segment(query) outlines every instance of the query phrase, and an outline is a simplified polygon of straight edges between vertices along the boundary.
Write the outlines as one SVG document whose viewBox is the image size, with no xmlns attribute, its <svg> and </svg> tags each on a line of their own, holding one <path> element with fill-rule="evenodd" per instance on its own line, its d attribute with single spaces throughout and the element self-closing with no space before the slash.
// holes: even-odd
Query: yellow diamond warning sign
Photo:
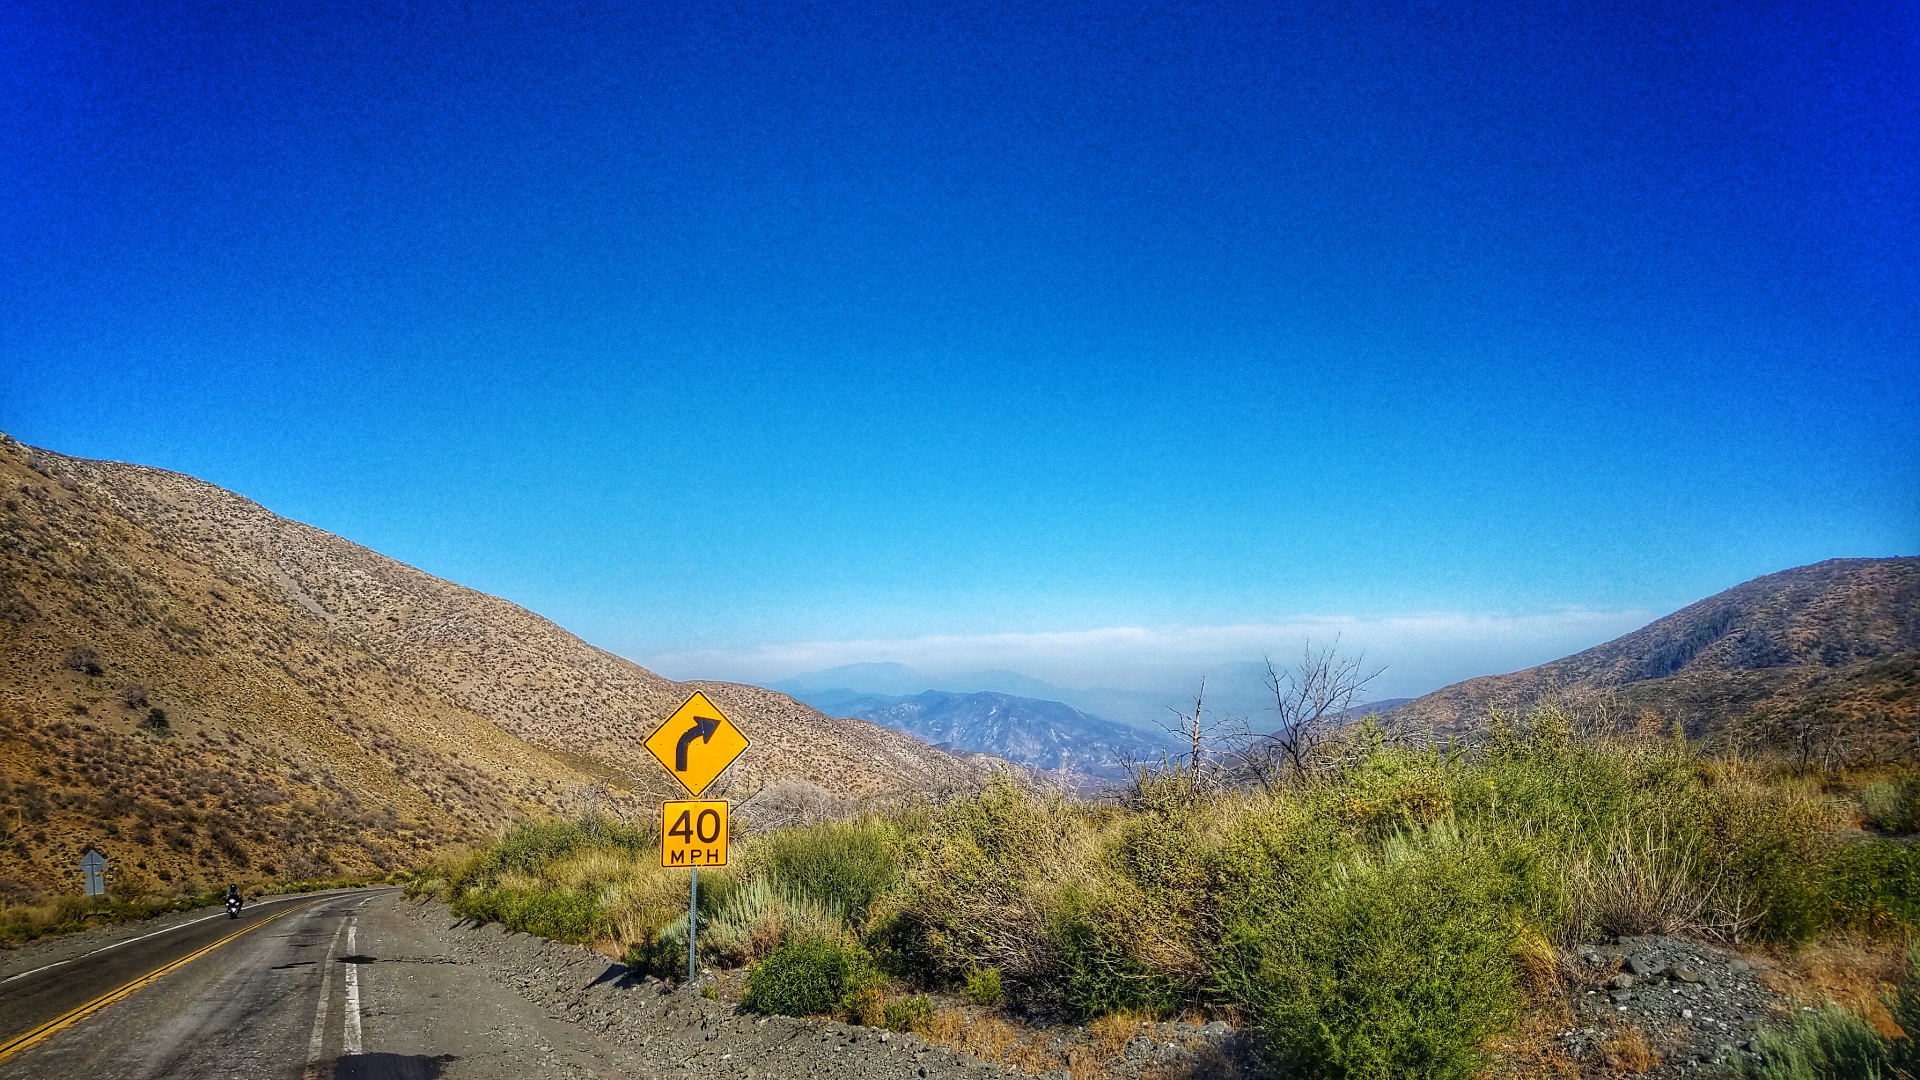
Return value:
<svg viewBox="0 0 1920 1080">
<path fill-rule="evenodd" d="M 669 771 L 690 795 L 699 796 L 750 744 L 749 740 L 703 693 L 696 691 L 645 741 L 645 746 Z"/>
<path fill-rule="evenodd" d="M 726 865 L 728 854 L 728 803 L 724 801 L 670 801 L 663 804 L 661 866 L 671 868 L 692 868 Z"/>
</svg>

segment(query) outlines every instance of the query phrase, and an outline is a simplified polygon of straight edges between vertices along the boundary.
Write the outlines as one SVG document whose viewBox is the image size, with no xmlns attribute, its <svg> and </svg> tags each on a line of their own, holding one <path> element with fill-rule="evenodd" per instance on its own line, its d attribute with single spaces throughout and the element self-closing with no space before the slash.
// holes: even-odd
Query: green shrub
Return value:
<svg viewBox="0 0 1920 1080">
<path fill-rule="evenodd" d="M 880 979 L 866 950 L 857 944 L 816 937 L 794 937 L 771 952 L 749 970 L 741 1005 L 760 1013 L 796 1016 L 827 1015 L 849 1006 L 856 992 L 878 985 Z"/>
<path fill-rule="evenodd" d="M 1820 1009 L 1798 1014 L 1791 1028 L 1763 1028 L 1756 1039 L 1760 1047 L 1760 1061 L 1740 1061 L 1737 1074 L 1757 1080 L 1895 1080 L 1892 1040 L 1881 1037 L 1866 1020 L 1830 1001 Z"/>
<path fill-rule="evenodd" d="M 610 930 L 594 898 L 559 891 L 473 890 L 458 897 L 451 906 L 455 914 L 486 921 L 499 922 L 508 929 L 571 944 L 588 944 L 607 936 Z"/>
<path fill-rule="evenodd" d="M 1826 866 L 1825 889 L 1831 903 L 1832 922 L 1851 928 L 1885 931 L 1900 928 L 1920 928 L 1920 847 L 1884 838 L 1839 845 Z"/>
<path fill-rule="evenodd" d="M 863 939 L 873 952 L 877 966 L 887 974 L 928 987 L 936 988 L 948 985 L 951 958 L 946 935 L 934 927 L 915 910 L 896 908 L 878 913 L 865 930 Z"/>
<path fill-rule="evenodd" d="M 646 829 L 625 825 L 599 817 L 585 817 L 574 821 L 531 821 L 517 824 L 498 842 L 487 849 L 466 866 L 464 880 L 455 883 L 491 886 L 505 874 L 513 872 L 536 876 L 552 864 L 582 848 L 600 846 L 636 854 L 647 850 L 655 840 Z"/>
<path fill-rule="evenodd" d="M 968 970 L 995 965 L 1015 986 L 1032 986 L 1049 980 L 1053 962 L 1043 905 L 1034 895 L 1035 886 L 1072 873 L 1060 855 L 1087 821 L 1090 811 L 1061 799 L 1039 797 L 1000 779 L 981 793 L 954 801 L 930 815 L 902 838 L 903 881 L 875 920 L 868 939 L 876 944 L 890 972 L 932 988 L 962 983 Z"/>
<path fill-rule="evenodd" d="M 1001 1004 L 1004 997 L 1001 974 L 998 968 L 986 967 L 968 972 L 965 982 L 965 996 L 968 1001 L 976 1005 L 991 1007 Z"/>
<path fill-rule="evenodd" d="M 1068 1013 L 1085 1019 L 1123 1012 L 1143 1012 L 1164 1016 L 1178 1003 L 1177 991 L 1164 972 L 1153 970 L 1131 954 L 1116 932 L 1116 922 L 1104 914 L 1094 901 L 1075 891 L 1069 891 L 1048 929 L 1048 939 L 1058 964 L 1050 987 L 1045 988 Z"/>
<path fill-rule="evenodd" d="M 836 1011 L 843 1018 L 851 1023 L 872 1027 L 883 1026 L 886 1017 L 883 979 L 874 978 L 858 986 L 842 999 Z"/>
<path fill-rule="evenodd" d="M 886 1003 L 884 1010 L 884 1026 L 895 1032 L 925 1031 L 932 1019 L 934 1010 L 930 999 L 923 995 L 915 995 Z"/>
<path fill-rule="evenodd" d="M 1920 774 L 1909 774 L 1891 782 L 1879 782 L 1869 785 L 1862 794 L 1863 815 L 1868 825 L 1888 833 L 1909 834 L 1920 830 Z"/>
<path fill-rule="evenodd" d="M 1516 1020 L 1519 1004 L 1513 966 L 1515 931 L 1495 892 L 1497 872 L 1491 860 L 1456 843 L 1400 844 L 1380 858 L 1354 862 L 1257 924 L 1234 927 L 1221 975 L 1224 988 L 1266 1032 L 1265 1060 L 1275 1071 L 1289 1074 L 1374 1080 L 1415 1076 L 1443 1080 L 1470 1077 L 1486 1063 L 1482 1044 Z"/>
<path fill-rule="evenodd" d="M 1396 750 L 1383 750 L 1370 755 L 1342 779 L 1340 803 L 1337 812 L 1344 821 L 1361 829 L 1382 832 L 1427 825 L 1451 813 L 1456 788 L 1447 771 L 1447 761 L 1437 754 Z"/>
<path fill-rule="evenodd" d="M 1329 812 L 1304 802 L 1278 801 L 1238 815 L 1215 858 L 1215 906 L 1222 925 L 1255 925 L 1295 900 L 1302 890 L 1323 879 L 1341 858 L 1357 850 L 1353 841 L 1338 831 Z M 1333 803 L 1333 795 L 1322 795 L 1319 802 Z"/>
<path fill-rule="evenodd" d="M 838 911 L 857 925 L 863 923 L 870 908 L 897 880 L 897 863 L 883 828 L 849 823 L 828 823 L 777 831 L 762 842 L 759 857 L 777 884 L 795 893 Z"/>
<path fill-rule="evenodd" d="M 1770 793 L 1726 793 L 1713 800 L 1705 824 L 1712 839 L 1702 858 L 1725 875 L 1724 891 L 1739 900 L 1739 906 L 1758 915 L 1754 933 L 1762 939 L 1790 943 L 1811 939 L 1827 925 L 1832 913 L 1824 878 L 1832 847 L 1825 818 L 1819 808 L 1794 794 Z"/>
<path fill-rule="evenodd" d="M 623 962 L 633 973 L 653 976 L 657 978 L 684 978 L 687 971 L 684 928 L 678 936 L 659 934 L 629 944 L 622 957 Z"/>
</svg>

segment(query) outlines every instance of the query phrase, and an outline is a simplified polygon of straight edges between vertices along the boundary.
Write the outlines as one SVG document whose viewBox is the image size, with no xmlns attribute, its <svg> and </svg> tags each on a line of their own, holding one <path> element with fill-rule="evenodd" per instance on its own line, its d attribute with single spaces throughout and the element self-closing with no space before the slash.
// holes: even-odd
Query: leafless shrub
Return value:
<svg viewBox="0 0 1920 1080">
<path fill-rule="evenodd" d="M 1278 724 L 1273 732 L 1253 740 L 1242 755 L 1247 770 L 1268 790 L 1289 779 L 1300 780 L 1324 770 L 1340 756 L 1333 752 L 1344 744 L 1341 733 L 1363 691 L 1384 669 L 1366 670 L 1363 654 L 1343 654 L 1337 638 L 1331 644 L 1316 647 L 1309 641 L 1296 665 L 1284 672 L 1267 659 L 1265 684 L 1273 699 Z"/>
<path fill-rule="evenodd" d="M 1230 772 L 1225 759 L 1244 745 L 1249 736 L 1243 719 L 1207 713 L 1205 702 L 1205 683 L 1202 679 L 1191 713 L 1169 708 L 1175 718 L 1158 724 L 1184 748 L 1176 757 L 1162 753 L 1152 760 L 1143 759 L 1125 751 L 1118 761 L 1132 779 L 1132 798 L 1142 797 L 1150 786 L 1164 790 L 1168 783 L 1187 789 L 1193 796 L 1220 788 Z"/>
<path fill-rule="evenodd" d="M 91 676 L 97 676 L 103 673 L 99 655 L 96 650 L 88 646 L 79 646 L 68 651 L 64 657 L 64 664 L 67 668 Z"/>
<path fill-rule="evenodd" d="M 857 812 L 856 807 L 844 799 L 816 785 L 795 779 L 781 778 L 770 782 L 754 795 L 740 803 L 734 817 L 749 828 L 758 831 L 851 817 Z"/>
<path fill-rule="evenodd" d="M 125 685 L 116 696 L 124 708 L 139 709 L 147 708 L 149 704 L 146 689 L 141 683 L 136 682 Z"/>
<path fill-rule="evenodd" d="M 21 906 L 41 903 L 44 894 L 39 888 L 28 882 L 8 876 L 0 876 L 0 905 L 8 905 Z"/>
</svg>

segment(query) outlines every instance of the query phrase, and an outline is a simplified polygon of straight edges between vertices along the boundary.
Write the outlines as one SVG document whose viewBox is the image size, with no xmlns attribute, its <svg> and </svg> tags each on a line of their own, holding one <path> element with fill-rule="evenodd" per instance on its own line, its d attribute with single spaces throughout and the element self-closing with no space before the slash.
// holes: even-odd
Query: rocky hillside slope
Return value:
<svg viewBox="0 0 1920 1080">
<path fill-rule="evenodd" d="M 1920 557 L 1876 559 L 1836 559 L 1755 578 L 1595 648 L 1534 668 L 1457 683 L 1398 707 L 1387 718 L 1401 728 L 1458 731 L 1478 725 L 1492 708 L 1523 708 L 1549 695 L 1586 702 L 1588 712 L 1621 726 L 1670 728 L 1677 721 L 1693 736 L 1821 756 L 1888 758 L 1915 753 L 1916 710 L 1920 708 Z"/>
<path fill-rule="evenodd" d="M 248 872 L 293 876 L 394 866 L 450 841 L 484 835 L 521 812 L 570 812 L 596 802 L 637 813 L 671 788 L 640 742 L 695 686 L 705 689 L 755 741 L 713 793 L 744 799 L 772 781 L 858 800 L 940 792 L 974 784 L 979 768 L 873 724 L 831 719 L 779 693 L 732 684 L 677 684 L 585 643 L 523 608 L 433 577 L 190 477 L 147 467 L 67 458 L 0 437 L 0 845 L 0 896 L 76 886 L 74 863 L 88 845 L 163 885 Z"/>
</svg>

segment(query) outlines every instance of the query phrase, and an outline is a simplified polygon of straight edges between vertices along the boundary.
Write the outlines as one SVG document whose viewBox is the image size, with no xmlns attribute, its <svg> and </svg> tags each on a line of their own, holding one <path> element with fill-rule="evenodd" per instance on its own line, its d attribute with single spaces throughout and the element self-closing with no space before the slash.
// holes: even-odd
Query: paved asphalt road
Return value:
<svg viewBox="0 0 1920 1080">
<path fill-rule="evenodd" d="M 994 1080 L 1004 1069 L 917 1040 L 820 1021 L 743 1015 L 721 1002 L 648 980 L 627 982 L 627 969 L 593 952 L 454 918 L 444 905 L 408 903 L 393 889 L 294 897 L 250 905 L 241 921 L 187 915 L 36 942 L 0 956 L 0 1080 L 151 1080 L 177 1077 L 198 1080 L 736 1080 L 903 1080 Z"/>
<path fill-rule="evenodd" d="M 232 1080 L 554 1080 L 642 1076 L 628 1054 L 450 955 L 446 927 L 436 918 L 411 917 L 397 890 L 379 889 L 286 898 L 249 905 L 240 921 L 220 914 L 82 950 L 83 941 L 59 942 L 49 960 L 71 957 L 57 966 L 11 974 L 0 980 L 0 1080 L 152 1080 L 175 1077 Z"/>
<path fill-rule="evenodd" d="M 247 906 L 238 921 L 219 913 L 148 935 L 132 938 L 43 970 L 23 972 L 0 982 L 0 1077 L 72 1077 L 93 1080 L 179 1076 L 205 1077 L 433 1076 L 427 1062 L 347 1061 L 348 1056 L 364 1053 L 359 1011 L 359 958 L 354 955 L 359 910 L 388 890 L 275 899 Z"/>
</svg>

